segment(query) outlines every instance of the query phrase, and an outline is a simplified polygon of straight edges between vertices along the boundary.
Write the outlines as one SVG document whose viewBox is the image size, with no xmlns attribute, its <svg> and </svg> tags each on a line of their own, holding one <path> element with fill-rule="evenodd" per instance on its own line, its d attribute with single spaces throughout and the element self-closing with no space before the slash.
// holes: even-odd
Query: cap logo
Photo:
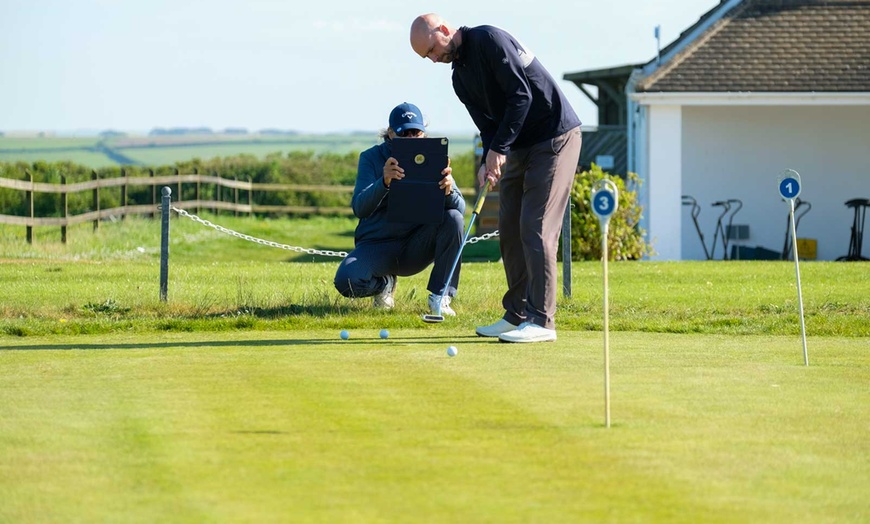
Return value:
<svg viewBox="0 0 870 524">
<path fill-rule="evenodd" d="M 414 118 L 418 116 L 414 113 L 410 111 L 407 111 L 401 115 L 404 118 L 408 118 L 406 119 L 410 120 Z"/>
</svg>

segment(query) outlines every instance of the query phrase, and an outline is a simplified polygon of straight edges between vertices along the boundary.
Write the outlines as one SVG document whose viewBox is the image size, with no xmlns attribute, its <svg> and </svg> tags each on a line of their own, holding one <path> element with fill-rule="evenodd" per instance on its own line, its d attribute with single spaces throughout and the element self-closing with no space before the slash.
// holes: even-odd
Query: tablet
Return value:
<svg viewBox="0 0 870 524">
<path fill-rule="evenodd" d="M 424 224 L 436 224 L 441 222 L 443 216 L 446 196 L 443 189 L 438 186 L 443 177 L 441 173 L 448 165 L 448 138 L 399 138 L 392 139 L 392 155 L 404 171 L 405 178 L 391 181 L 387 207 L 387 220 L 393 222 Z"/>
</svg>

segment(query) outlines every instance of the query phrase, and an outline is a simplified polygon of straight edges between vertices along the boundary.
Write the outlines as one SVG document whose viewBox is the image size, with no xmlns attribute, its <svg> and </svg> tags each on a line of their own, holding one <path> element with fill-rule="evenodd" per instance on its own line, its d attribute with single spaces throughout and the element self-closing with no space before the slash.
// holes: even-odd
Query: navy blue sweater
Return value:
<svg viewBox="0 0 870 524">
<path fill-rule="evenodd" d="M 496 27 L 484 25 L 472 28 L 461 27 L 462 42 L 453 61 L 453 85 L 456 95 L 465 106 L 480 132 L 484 148 L 483 160 L 490 149 L 505 155 L 513 148 L 527 147 L 560 135 L 580 125 L 580 120 L 554 80 L 533 53 L 507 32 Z"/>
<path fill-rule="evenodd" d="M 421 226 L 416 224 L 389 222 L 387 218 L 387 203 L 389 196 L 389 190 L 383 183 L 383 168 L 388 158 L 392 156 L 390 142 L 386 141 L 361 153 L 358 166 L 358 172 L 352 200 L 352 208 L 354 215 L 360 219 L 355 232 L 355 243 L 368 242 L 404 238 L 412 234 Z M 464 214 L 466 205 L 459 188 L 454 187 L 453 192 L 445 199 L 445 209 L 457 209 Z"/>
</svg>

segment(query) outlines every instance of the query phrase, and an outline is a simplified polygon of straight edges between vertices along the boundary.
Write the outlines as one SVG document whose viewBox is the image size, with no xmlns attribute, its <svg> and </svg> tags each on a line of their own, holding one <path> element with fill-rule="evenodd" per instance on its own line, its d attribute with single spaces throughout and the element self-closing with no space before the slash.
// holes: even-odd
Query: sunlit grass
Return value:
<svg viewBox="0 0 870 524">
<path fill-rule="evenodd" d="M 448 323 L 428 328 L 392 329 L 390 339 L 380 340 L 375 328 L 352 327 L 350 340 L 340 341 L 337 329 L 296 329 L 210 333 L 107 334 L 98 336 L 0 337 L 0 481 L 0 521 L 249 522 L 862 522 L 870 518 L 867 425 L 870 414 L 870 356 L 864 339 L 834 337 L 811 337 L 811 367 L 803 366 L 795 337 L 615 333 L 611 338 L 612 428 L 604 429 L 601 334 L 564 330 L 555 343 L 520 347 L 481 339 Z M 448 344 L 460 347 L 456 358 L 445 355 Z"/>
<path fill-rule="evenodd" d="M 465 251 L 484 261 L 463 263 L 457 318 L 425 325 L 427 273 L 400 280 L 394 311 L 373 311 L 370 299 L 345 300 L 331 282 L 340 259 L 263 246 L 228 236 L 187 219 L 172 218 L 168 302 L 159 299 L 160 221 L 132 218 L 70 227 L 68 244 L 60 243 L 59 228 L 36 228 L 34 244 L 25 243 L 23 227 L 0 226 L 0 514 L 0 521 L 264 522 L 864 522 L 870 519 L 867 421 L 870 416 L 870 274 L 865 263 L 812 262 L 801 265 L 810 366 L 803 366 L 794 271 L 790 262 L 626 262 L 610 264 L 610 346 L 613 427 L 603 428 L 602 269 L 598 262 L 573 263 L 571 297 L 559 296 L 556 343 L 513 346 L 475 337 L 473 327 L 498 319 L 506 281 L 491 242 L 479 242 Z M 355 220 L 345 217 L 269 220 L 202 213 L 206 219 L 246 234 L 297 247 L 346 251 L 352 249 Z M 446 356 L 447 345 L 459 346 L 458 357 Z"/>
<path fill-rule="evenodd" d="M 202 213 L 209 220 L 236 231 L 302 250 L 279 249 L 245 241 L 184 218 L 172 218 L 168 303 L 159 302 L 160 222 L 139 218 L 103 223 L 95 233 L 89 223 L 70 228 L 68 245 L 60 244 L 58 228 L 37 228 L 33 245 L 24 243 L 24 227 L 0 227 L 0 284 L 5 292 L 0 308 L 0 332 L 19 334 L 99 332 L 122 326 L 134 330 L 168 330 L 280 329 L 292 326 L 335 326 L 337 317 L 349 325 L 412 326 L 425 310 L 428 272 L 400 280 L 394 312 L 372 312 L 370 299 L 350 300 L 339 296 L 331 283 L 340 258 L 309 254 L 305 250 L 351 251 L 356 220 L 344 216 L 269 220 Z M 746 334 L 800 334 L 800 326 L 793 268 L 790 262 L 745 261 L 737 262 L 627 262 L 610 264 L 611 329 L 619 331 Z M 870 336 L 870 274 L 861 263 L 809 262 L 802 265 L 806 328 L 810 335 Z M 450 321 L 468 330 L 498 318 L 505 284 L 502 266 L 497 260 L 497 240 L 467 246 L 460 293 L 455 302 L 461 317 Z M 572 298 L 560 296 L 556 321 L 560 329 L 600 330 L 602 326 L 602 267 L 598 262 L 574 262 L 572 270 Z M 120 311 L 103 311 L 93 305 L 115 302 Z"/>
</svg>

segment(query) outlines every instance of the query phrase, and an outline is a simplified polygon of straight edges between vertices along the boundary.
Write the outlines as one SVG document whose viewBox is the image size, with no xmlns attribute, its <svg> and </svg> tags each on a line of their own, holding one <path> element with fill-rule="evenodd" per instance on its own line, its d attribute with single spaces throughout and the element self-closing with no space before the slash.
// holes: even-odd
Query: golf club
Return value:
<svg viewBox="0 0 870 524">
<path fill-rule="evenodd" d="M 479 194 L 468 225 L 465 232 L 463 239 L 444 286 L 441 295 L 443 297 L 447 294 L 449 286 L 457 266 L 460 260 L 463 249 L 469 236 L 474 223 L 482 208 L 490 183 L 486 183 Z M 426 314 L 422 315 L 423 321 L 429 323 L 439 323 L 444 321 L 444 317 L 441 313 L 441 304 L 440 301 L 434 314 Z"/>
</svg>

